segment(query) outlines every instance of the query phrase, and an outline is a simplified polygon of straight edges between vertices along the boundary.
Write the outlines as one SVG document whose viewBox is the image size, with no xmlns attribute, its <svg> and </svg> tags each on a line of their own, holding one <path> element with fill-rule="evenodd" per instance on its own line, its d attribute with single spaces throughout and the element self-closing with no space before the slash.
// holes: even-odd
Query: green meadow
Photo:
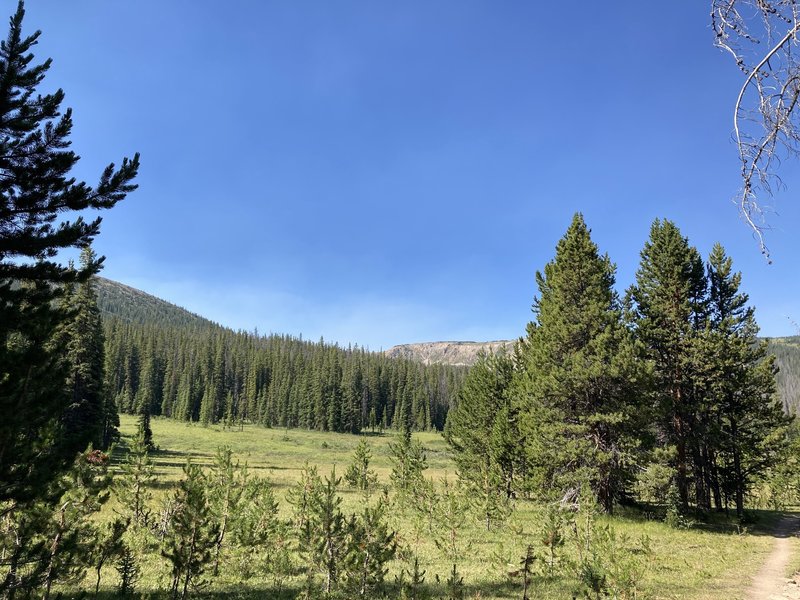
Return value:
<svg viewBox="0 0 800 600">
<path fill-rule="evenodd" d="M 726 599 L 743 598 L 751 576 L 758 570 L 773 546 L 771 531 L 781 514 L 768 511 L 755 511 L 751 525 L 742 526 L 720 515 L 709 522 L 689 522 L 673 528 L 658 520 L 654 511 L 626 509 L 611 517 L 597 516 L 595 523 L 612 531 L 619 549 L 630 550 L 636 574 L 636 598 L 665 598 Z M 266 477 L 272 482 L 284 519 L 292 514 L 286 495 L 306 464 L 316 466 L 324 477 L 335 468 L 338 477 L 343 473 L 360 438 L 352 435 L 244 426 L 242 430 L 182 423 L 165 419 L 154 419 L 152 424 L 157 451 L 152 454 L 156 475 L 152 503 L 154 512 L 172 492 L 188 460 L 208 468 L 218 447 L 229 446 L 240 462 L 247 463 L 251 476 Z M 457 533 L 458 571 L 463 580 L 464 598 L 503 599 L 523 598 L 520 564 L 529 544 L 539 556 L 528 590 L 529 598 L 572 598 L 578 583 L 569 565 L 580 549 L 572 531 L 566 530 L 563 545 L 558 549 L 552 576 L 549 572 L 542 541 L 545 508 L 533 502 L 517 501 L 507 523 L 487 532 L 479 517 L 467 514 Z M 392 503 L 388 521 L 397 534 L 398 552 L 387 577 L 386 598 L 401 597 L 400 579 L 407 578 L 415 556 L 425 573 L 424 593 L 430 598 L 449 598 L 445 582 L 454 565 L 435 544 L 423 521 L 415 511 Z M 234 553 L 227 556 L 219 575 L 211 580 L 194 596 L 213 598 L 297 598 L 302 583 L 300 575 L 278 581 L 268 573 L 243 575 Z M 428 466 L 425 475 L 435 480 L 439 489 L 457 478 L 447 444 L 439 433 L 414 433 L 426 449 Z M 137 592 L 149 598 L 166 597 L 171 573 L 155 547 L 145 559 Z M 372 452 L 372 466 L 392 502 L 389 480 L 391 465 L 388 444 L 395 438 L 391 432 L 366 436 Z M 364 501 L 360 492 L 348 488 L 343 481 L 340 491 L 344 513 L 357 512 Z M 114 456 L 118 464 L 136 428 L 135 417 L 121 415 L 122 440 Z M 107 567 L 100 593 L 113 598 L 116 572 Z M 113 497 L 99 517 L 108 519 L 118 508 Z M 795 538 L 793 565 L 799 565 Z M 643 538 L 650 552 L 639 552 Z"/>
</svg>

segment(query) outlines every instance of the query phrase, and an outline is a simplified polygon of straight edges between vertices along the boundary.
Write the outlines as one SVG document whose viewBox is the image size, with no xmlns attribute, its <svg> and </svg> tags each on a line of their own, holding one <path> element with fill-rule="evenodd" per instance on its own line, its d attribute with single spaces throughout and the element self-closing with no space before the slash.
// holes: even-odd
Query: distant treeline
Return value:
<svg viewBox="0 0 800 600">
<path fill-rule="evenodd" d="M 356 433 L 368 428 L 374 429 L 407 425 L 414 429 L 443 429 L 448 409 L 466 374 L 465 368 L 436 365 L 429 366 L 410 361 L 393 359 L 358 347 L 343 348 L 320 341 L 315 343 L 289 336 L 236 332 L 207 322 L 203 325 L 141 324 L 134 319 L 124 319 L 106 312 L 104 320 L 107 389 L 121 412 L 162 415 L 185 421 L 234 424 L 246 421 L 273 427 L 286 427 Z"/>
</svg>

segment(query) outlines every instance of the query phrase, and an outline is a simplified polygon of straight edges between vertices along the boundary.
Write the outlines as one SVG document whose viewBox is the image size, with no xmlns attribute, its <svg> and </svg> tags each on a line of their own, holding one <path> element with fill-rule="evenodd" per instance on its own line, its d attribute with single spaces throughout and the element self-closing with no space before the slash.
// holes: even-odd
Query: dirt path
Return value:
<svg viewBox="0 0 800 600">
<path fill-rule="evenodd" d="M 800 587 L 794 579 L 787 579 L 787 572 L 790 567 L 792 548 L 791 540 L 797 533 L 800 522 L 796 516 L 786 516 L 778 524 L 775 534 L 775 540 L 772 551 L 763 565 L 754 578 L 745 596 L 749 600 L 800 600 Z"/>
</svg>

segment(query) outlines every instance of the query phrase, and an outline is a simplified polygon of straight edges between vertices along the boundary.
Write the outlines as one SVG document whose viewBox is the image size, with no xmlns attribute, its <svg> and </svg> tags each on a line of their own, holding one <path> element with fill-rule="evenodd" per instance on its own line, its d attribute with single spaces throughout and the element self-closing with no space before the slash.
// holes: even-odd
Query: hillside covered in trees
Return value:
<svg viewBox="0 0 800 600">
<path fill-rule="evenodd" d="M 800 336 L 778 338 L 767 338 L 768 344 L 768 352 L 776 357 L 776 364 L 779 370 L 776 376 L 778 395 L 786 411 L 791 414 L 800 414 Z"/>
<path fill-rule="evenodd" d="M 237 423 L 252 422 L 274 427 L 298 427 L 325 431 L 352 432 L 404 425 L 418 430 L 443 428 L 447 412 L 467 370 L 449 365 L 424 365 L 416 361 L 395 359 L 356 346 L 344 348 L 322 341 L 312 342 L 286 335 L 235 332 L 133 288 L 98 277 L 96 288 L 104 323 L 106 346 L 106 374 L 109 392 L 121 412 L 165 416 L 187 421 Z"/>
</svg>

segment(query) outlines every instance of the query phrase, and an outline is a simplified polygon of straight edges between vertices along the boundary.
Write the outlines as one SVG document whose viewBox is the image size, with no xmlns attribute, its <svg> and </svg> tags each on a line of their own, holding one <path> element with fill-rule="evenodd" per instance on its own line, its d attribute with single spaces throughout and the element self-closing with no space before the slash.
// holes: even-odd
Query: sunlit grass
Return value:
<svg viewBox="0 0 800 600">
<path fill-rule="evenodd" d="M 696 524 L 687 529 L 673 529 L 639 511 L 623 511 L 613 517 L 599 517 L 599 523 L 609 525 L 633 547 L 641 536 L 649 538 L 653 552 L 641 582 L 640 598 L 739 599 L 771 548 L 773 540 L 768 534 L 780 514 L 760 511 L 755 524 L 744 530 L 720 515 L 709 524 Z M 205 466 L 210 465 L 217 447 L 228 445 L 242 463 L 246 462 L 252 475 L 266 476 L 274 483 L 284 517 L 290 514 L 285 492 L 297 479 L 306 462 L 317 467 L 324 477 L 335 467 L 338 475 L 342 475 L 360 438 L 352 435 L 266 428 L 245 425 L 243 431 L 153 419 L 154 440 L 160 449 L 153 455 L 157 476 L 156 496 L 163 497 L 181 477 L 181 469 L 188 459 Z M 509 523 L 499 531 L 488 532 L 475 517 L 461 534 L 463 551 L 457 567 L 465 582 L 468 598 L 521 598 L 521 579 L 509 577 L 509 573 L 517 570 L 528 543 L 540 549 L 541 506 L 528 502 L 518 502 Z M 390 513 L 391 524 L 397 530 L 401 550 L 388 579 L 391 583 L 416 555 L 426 571 L 425 579 L 434 597 L 445 595 L 443 582 L 452 567 L 424 530 L 415 529 L 412 512 L 395 509 Z M 244 584 L 234 567 L 222 572 L 203 593 L 211 597 L 235 597 L 264 598 L 273 591 L 271 578 L 250 577 Z M 455 466 L 445 441 L 438 433 L 414 434 L 426 447 L 429 467 L 426 475 L 439 481 L 444 477 L 455 479 Z M 375 470 L 381 485 L 388 485 L 391 467 L 388 444 L 394 439 L 394 433 L 368 435 Z M 538 578 L 529 594 L 531 598 L 570 598 L 576 582 L 570 575 L 546 580 Z M 169 579 L 168 567 L 154 554 L 146 563 L 140 591 L 154 593 L 167 587 Z M 344 512 L 356 512 L 363 501 L 359 493 L 342 486 Z M 123 440 L 117 459 L 124 454 L 125 441 L 135 432 L 135 418 L 123 415 L 121 426 Z M 575 554 L 575 542 L 568 538 L 562 552 L 567 557 Z M 114 574 L 109 570 L 107 584 L 113 586 Z M 388 592 L 392 597 L 398 591 L 390 585 Z M 290 590 L 299 583 L 289 581 Z M 111 515 L 112 505 L 105 512 Z"/>
</svg>

